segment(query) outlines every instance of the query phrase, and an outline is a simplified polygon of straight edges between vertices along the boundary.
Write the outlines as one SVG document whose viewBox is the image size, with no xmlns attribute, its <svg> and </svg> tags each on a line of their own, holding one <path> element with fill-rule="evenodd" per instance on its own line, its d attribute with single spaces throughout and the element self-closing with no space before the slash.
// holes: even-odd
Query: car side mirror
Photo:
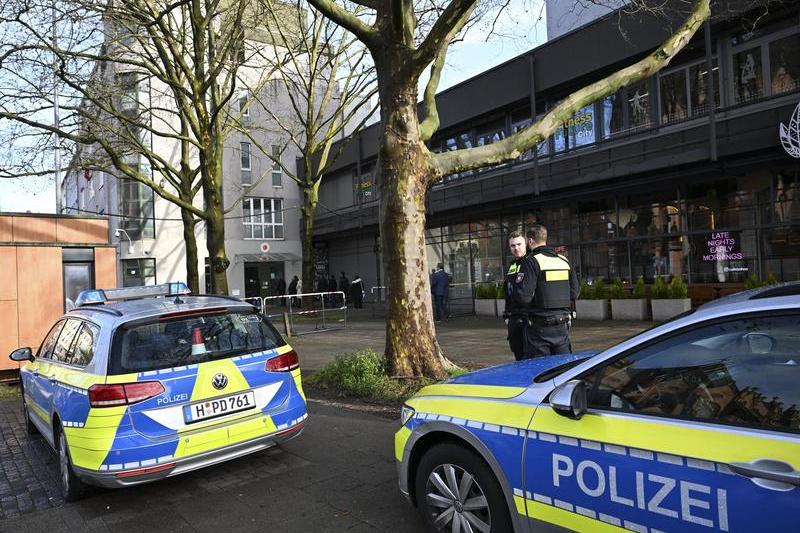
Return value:
<svg viewBox="0 0 800 533">
<path fill-rule="evenodd" d="M 28 361 L 33 361 L 34 359 L 31 348 L 27 347 L 23 347 L 25 348 L 20 348 L 12 352 L 9 357 L 12 360 L 17 362 Z"/>
<path fill-rule="evenodd" d="M 555 411 L 559 414 L 574 419 L 580 419 L 587 412 L 588 398 L 587 387 L 586 383 L 581 380 L 571 380 L 561 385 L 554 389 L 550 396 L 550 403 Z"/>
</svg>

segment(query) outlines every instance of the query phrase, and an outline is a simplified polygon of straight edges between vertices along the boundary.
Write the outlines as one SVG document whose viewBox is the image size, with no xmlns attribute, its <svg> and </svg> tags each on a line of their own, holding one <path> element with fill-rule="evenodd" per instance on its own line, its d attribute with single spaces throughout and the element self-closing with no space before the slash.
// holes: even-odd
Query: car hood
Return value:
<svg viewBox="0 0 800 533">
<path fill-rule="evenodd" d="M 491 367 L 464 374 L 444 382 L 445 384 L 462 385 L 476 385 L 506 387 L 528 387 L 532 382 L 534 378 L 545 371 L 570 362 L 589 358 L 599 353 L 597 350 L 577 353 L 539 357 Z"/>
</svg>

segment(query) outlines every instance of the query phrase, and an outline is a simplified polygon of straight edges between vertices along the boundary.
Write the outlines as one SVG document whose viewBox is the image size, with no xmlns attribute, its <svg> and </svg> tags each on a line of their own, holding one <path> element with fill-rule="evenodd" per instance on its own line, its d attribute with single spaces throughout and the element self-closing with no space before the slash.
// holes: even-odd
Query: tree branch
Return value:
<svg viewBox="0 0 800 533">
<path fill-rule="evenodd" d="M 342 8 L 333 0 L 309 0 L 309 3 L 337 24 L 341 26 L 355 35 L 370 48 L 376 47 L 380 40 L 380 36 L 376 28 L 368 25 L 361 21 L 358 17 Z"/>
</svg>

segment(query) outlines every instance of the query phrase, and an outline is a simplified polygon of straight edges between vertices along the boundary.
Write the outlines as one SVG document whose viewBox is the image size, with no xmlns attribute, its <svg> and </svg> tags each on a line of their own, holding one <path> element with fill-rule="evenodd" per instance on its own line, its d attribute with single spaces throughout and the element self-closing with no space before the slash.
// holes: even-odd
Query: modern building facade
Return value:
<svg viewBox="0 0 800 533">
<path fill-rule="evenodd" d="M 428 191 L 428 266 L 441 261 L 453 276 L 456 294 L 471 305 L 471 286 L 480 281 L 500 281 L 509 261 L 506 239 L 509 232 L 539 221 L 550 229 L 550 242 L 567 255 L 584 280 L 621 278 L 625 280 L 681 277 L 689 283 L 692 297 L 699 302 L 741 286 L 748 277 L 800 280 L 800 163 L 781 143 L 779 127 L 788 124 L 800 101 L 800 12 L 795 1 L 769 11 L 715 17 L 668 67 L 655 76 L 585 107 L 564 124 L 551 138 L 513 163 L 448 177 Z M 681 20 L 678 14 L 670 21 L 642 14 L 632 17 L 607 15 L 437 95 L 442 127 L 429 146 L 434 151 L 455 150 L 494 142 L 520 129 L 575 90 L 637 60 L 658 45 Z M 317 220 L 316 245 L 331 272 L 360 272 L 368 287 L 382 285 L 377 217 L 380 186 L 373 177 L 380 129 L 377 125 L 365 130 L 327 176 L 321 191 L 322 210 Z"/>
<path fill-rule="evenodd" d="M 297 149 L 287 138 L 288 134 L 274 123 L 273 115 L 290 116 L 292 108 L 285 84 L 276 72 L 265 84 L 261 80 L 266 66 L 260 61 L 262 50 L 271 50 L 266 32 L 253 31 L 247 33 L 237 87 L 258 87 L 258 96 L 241 89 L 231 101 L 231 114 L 240 124 L 225 137 L 223 167 L 223 202 L 230 211 L 225 215 L 226 251 L 231 264 L 227 272 L 231 295 L 244 297 L 276 294 L 278 281 L 301 273 L 300 209 L 301 189 L 263 150 L 267 150 L 288 169 L 296 169 Z M 121 286 L 134 286 L 186 279 L 185 252 L 181 214 L 177 206 L 154 193 L 152 189 L 134 180 L 115 177 L 118 173 L 84 170 L 79 153 L 61 183 L 63 203 L 58 212 L 73 214 L 97 213 L 109 217 L 108 231 L 113 242 L 118 242 L 118 267 Z M 119 64 L 109 63 L 98 67 L 96 75 L 109 80 L 122 89 L 114 101 L 119 110 L 136 117 L 176 107 L 164 83 L 127 70 Z M 175 167 L 179 166 L 180 144 L 172 138 L 146 133 L 150 149 Z M 208 256 L 204 223 L 199 219 L 196 228 L 200 285 L 210 292 Z M 164 187 L 165 180 L 150 168 L 146 157 L 133 155 L 130 163 Z M 195 196 L 194 206 L 203 207 L 202 191 Z M 167 183 L 165 188 L 174 194 L 178 192 Z M 249 129 L 252 137 L 240 132 L 241 128 Z M 157 121 L 177 120 L 158 116 Z M 179 125 L 173 124 L 173 131 L 179 131 Z"/>
</svg>

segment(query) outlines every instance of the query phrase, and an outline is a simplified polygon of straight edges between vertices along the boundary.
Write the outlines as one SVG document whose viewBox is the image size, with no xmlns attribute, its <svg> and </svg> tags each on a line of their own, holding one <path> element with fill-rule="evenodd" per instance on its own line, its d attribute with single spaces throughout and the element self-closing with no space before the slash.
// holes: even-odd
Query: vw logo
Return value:
<svg viewBox="0 0 800 533">
<path fill-rule="evenodd" d="M 226 387 L 228 383 L 228 379 L 226 375 L 221 373 L 216 373 L 213 377 L 211 382 L 213 387 L 218 390 L 222 390 Z"/>
</svg>

